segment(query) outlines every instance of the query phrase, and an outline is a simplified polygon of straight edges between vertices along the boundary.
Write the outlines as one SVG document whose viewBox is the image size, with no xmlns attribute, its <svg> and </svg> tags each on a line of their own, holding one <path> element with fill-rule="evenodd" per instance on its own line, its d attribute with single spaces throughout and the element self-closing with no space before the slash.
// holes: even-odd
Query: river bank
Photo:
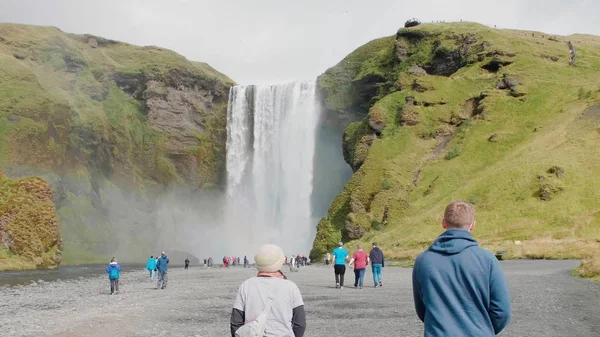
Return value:
<svg viewBox="0 0 600 337">
<path fill-rule="evenodd" d="M 227 336 L 231 305 L 238 286 L 245 279 L 254 275 L 256 270 L 238 267 L 229 269 L 195 267 L 189 270 L 179 267 L 170 269 L 168 289 L 156 290 L 145 271 L 140 269 L 122 272 L 120 295 L 108 296 L 108 282 L 105 275 L 70 280 L 0 288 L 0 335 L 13 336 L 97 337 L 104 336 L 120 337 L 131 336 Z M 422 324 L 414 313 L 412 299 L 411 268 L 384 268 L 384 288 L 344 289 L 339 291 L 333 287 L 333 273 L 331 267 L 311 266 L 287 275 L 298 284 L 305 302 L 308 324 L 306 337 L 327 336 L 423 336 Z M 503 267 L 509 280 L 513 302 L 513 320 L 502 336 L 598 336 L 600 329 L 600 306 L 600 284 L 570 276 L 570 270 L 578 266 L 578 261 L 503 261 Z M 350 285 L 353 274 L 349 271 L 346 275 Z M 370 281 L 371 273 L 367 271 L 366 280 Z"/>
</svg>

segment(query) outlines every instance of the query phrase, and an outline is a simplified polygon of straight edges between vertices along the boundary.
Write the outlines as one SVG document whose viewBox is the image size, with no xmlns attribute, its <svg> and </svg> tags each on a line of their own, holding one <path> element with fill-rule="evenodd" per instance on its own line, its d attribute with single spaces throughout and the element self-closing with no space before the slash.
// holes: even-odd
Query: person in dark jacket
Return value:
<svg viewBox="0 0 600 337">
<path fill-rule="evenodd" d="M 371 265 L 374 283 L 374 288 L 382 287 L 382 269 L 385 264 L 384 259 L 384 255 L 381 249 L 377 247 L 377 243 L 373 242 L 372 246 L 372 250 L 370 251 L 369 258 L 371 262 Z"/>
<path fill-rule="evenodd" d="M 188 269 L 189 267 L 189 265 L 190 261 L 187 257 L 184 262 L 184 269 Z"/>
<path fill-rule="evenodd" d="M 169 259 L 164 251 L 163 251 L 157 261 L 156 267 L 157 269 L 157 289 L 164 289 L 167 287 L 168 279 L 168 273 L 167 275 Z"/>
<path fill-rule="evenodd" d="M 121 267 L 118 263 L 115 257 L 112 257 L 111 261 L 107 267 L 106 270 L 109 276 L 110 286 L 110 295 L 117 294 L 119 293 L 119 282 Z"/>
<path fill-rule="evenodd" d="M 413 294 L 417 316 L 425 323 L 425 337 L 446 336 L 494 336 L 503 330 L 510 321 L 511 307 L 508 286 L 500 264 L 492 253 L 479 247 L 477 241 L 472 237 L 471 232 L 475 226 L 473 206 L 463 201 L 455 201 L 446 206 L 442 226 L 446 231 L 439 236 L 427 250 L 419 255 L 414 265 L 413 274 Z"/>
</svg>

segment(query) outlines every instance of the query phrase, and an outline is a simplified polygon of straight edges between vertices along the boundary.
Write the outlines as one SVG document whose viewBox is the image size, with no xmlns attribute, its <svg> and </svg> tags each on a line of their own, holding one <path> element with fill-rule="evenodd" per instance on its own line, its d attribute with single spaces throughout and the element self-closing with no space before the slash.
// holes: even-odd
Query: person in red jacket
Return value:
<svg viewBox="0 0 600 337">
<path fill-rule="evenodd" d="M 354 253 L 352 258 L 349 264 L 350 266 L 354 265 L 355 280 L 354 287 L 357 288 L 362 289 L 363 285 L 364 275 L 365 275 L 366 267 L 369 263 L 369 257 L 366 252 L 364 252 L 361 244 L 358 245 L 358 250 Z"/>
</svg>

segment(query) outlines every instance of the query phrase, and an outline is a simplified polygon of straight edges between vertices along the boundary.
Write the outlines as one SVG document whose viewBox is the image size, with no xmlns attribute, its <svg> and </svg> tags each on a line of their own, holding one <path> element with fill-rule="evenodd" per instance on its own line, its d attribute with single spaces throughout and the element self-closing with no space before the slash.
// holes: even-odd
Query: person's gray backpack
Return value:
<svg viewBox="0 0 600 337">
<path fill-rule="evenodd" d="M 274 295 L 270 294 L 268 298 L 266 303 L 265 308 L 257 318 L 245 324 L 238 329 L 235 333 L 235 337 L 263 337 L 265 332 L 266 327 L 270 310 L 272 306 L 274 299 Z"/>
</svg>

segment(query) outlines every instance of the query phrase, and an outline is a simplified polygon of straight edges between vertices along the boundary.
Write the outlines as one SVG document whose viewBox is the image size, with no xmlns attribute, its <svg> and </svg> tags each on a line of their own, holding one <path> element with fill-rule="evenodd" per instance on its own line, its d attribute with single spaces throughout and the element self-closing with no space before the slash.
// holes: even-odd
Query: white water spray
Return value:
<svg viewBox="0 0 600 337">
<path fill-rule="evenodd" d="M 280 245 L 287 254 L 308 254 L 316 229 L 311 217 L 311 196 L 313 180 L 313 167 L 318 109 L 315 98 L 315 82 L 295 82 L 283 85 L 261 86 L 234 86 L 230 91 L 228 111 L 227 166 L 227 205 L 225 226 L 226 240 L 232 243 L 224 245 L 240 255 L 247 251 L 250 256 L 262 243 L 274 243 Z"/>
</svg>

